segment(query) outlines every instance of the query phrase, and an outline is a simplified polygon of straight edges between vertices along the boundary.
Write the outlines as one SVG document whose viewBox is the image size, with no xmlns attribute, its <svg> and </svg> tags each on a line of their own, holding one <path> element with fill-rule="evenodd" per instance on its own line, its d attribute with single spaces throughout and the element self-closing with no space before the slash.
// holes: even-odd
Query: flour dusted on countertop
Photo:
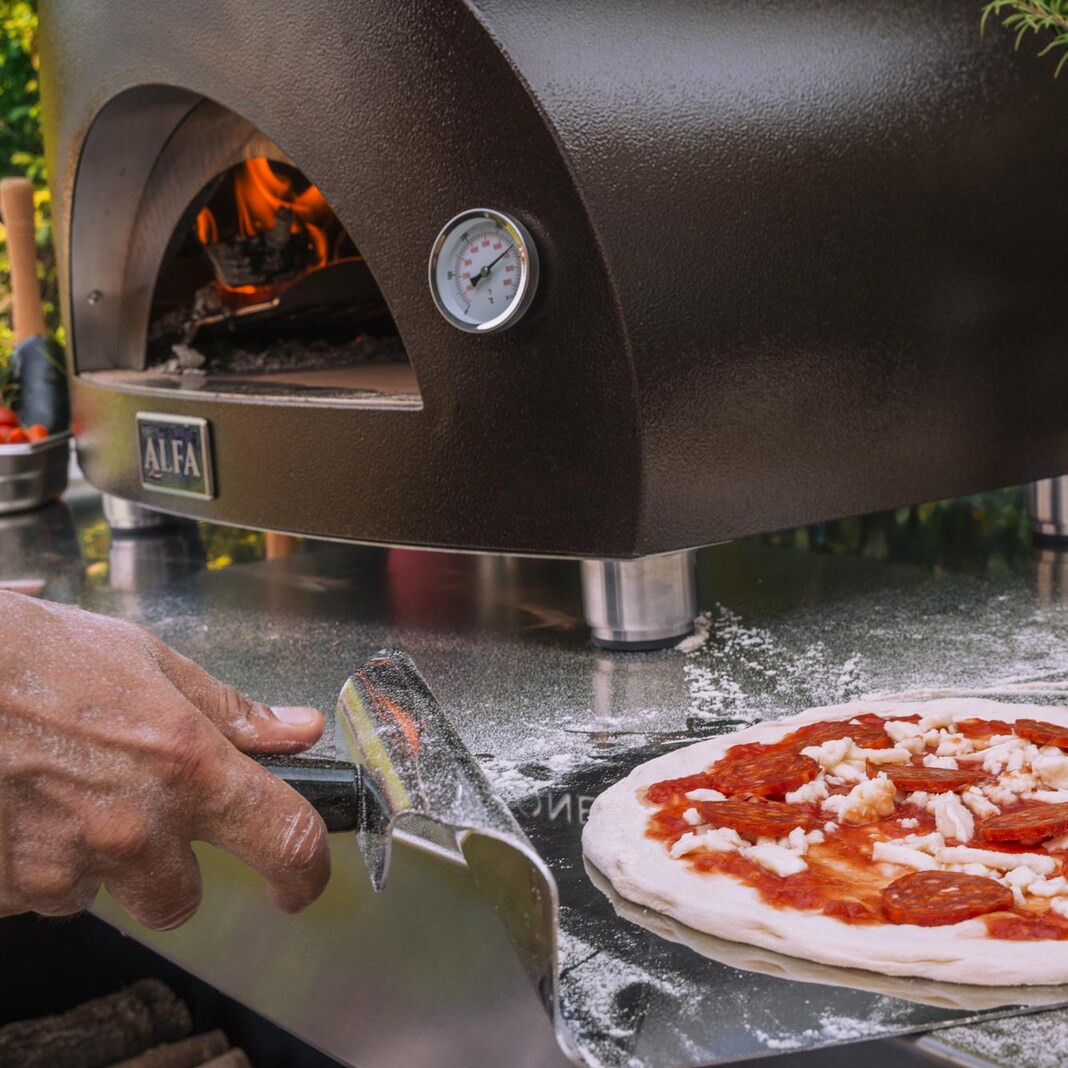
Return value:
<svg viewBox="0 0 1068 1068">
<path fill-rule="evenodd" d="M 780 715 L 784 703 L 798 710 L 805 706 L 841 702 L 857 696 L 863 688 L 864 660 L 855 651 L 836 663 L 822 642 L 810 640 L 801 650 L 786 646 L 765 629 L 745 626 L 740 616 L 720 604 L 699 617 L 707 623 L 707 635 L 700 643 L 685 648 L 690 655 L 684 669 L 689 689 L 690 713 L 700 719 L 719 720 L 734 718 L 747 723 Z"/>
</svg>

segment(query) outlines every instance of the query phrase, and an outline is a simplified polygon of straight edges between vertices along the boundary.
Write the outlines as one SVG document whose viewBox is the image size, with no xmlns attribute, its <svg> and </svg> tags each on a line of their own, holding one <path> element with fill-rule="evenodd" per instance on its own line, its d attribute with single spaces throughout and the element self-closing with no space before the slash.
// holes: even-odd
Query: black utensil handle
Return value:
<svg viewBox="0 0 1068 1068">
<path fill-rule="evenodd" d="M 339 764 L 278 764 L 263 762 L 263 766 L 291 786 L 315 807 L 323 818 L 329 832 L 355 831 L 360 827 L 361 792 L 357 769 L 351 765 Z"/>
</svg>

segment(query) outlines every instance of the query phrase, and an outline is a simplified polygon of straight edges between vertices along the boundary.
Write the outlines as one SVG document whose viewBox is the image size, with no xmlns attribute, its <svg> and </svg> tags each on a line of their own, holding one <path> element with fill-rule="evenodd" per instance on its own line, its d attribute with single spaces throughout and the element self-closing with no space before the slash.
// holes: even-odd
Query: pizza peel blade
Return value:
<svg viewBox="0 0 1068 1068">
<path fill-rule="evenodd" d="M 354 831 L 374 889 L 381 892 L 388 882 L 394 835 L 417 847 L 446 850 L 465 861 L 480 891 L 487 897 L 507 931 L 527 973 L 547 1010 L 557 1020 L 558 894 L 554 878 L 504 802 L 496 794 L 409 656 L 400 650 L 383 649 L 354 672 L 342 686 L 337 705 L 338 744 L 344 755 L 337 761 L 310 760 L 263 764 L 304 796 L 319 811 L 331 832 Z"/>
</svg>

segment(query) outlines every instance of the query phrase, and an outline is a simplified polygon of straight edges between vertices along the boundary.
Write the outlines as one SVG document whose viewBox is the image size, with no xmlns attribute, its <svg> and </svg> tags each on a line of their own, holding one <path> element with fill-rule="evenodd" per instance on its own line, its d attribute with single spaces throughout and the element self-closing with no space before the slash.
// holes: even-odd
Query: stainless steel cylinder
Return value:
<svg viewBox="0 0 1068 1068">
<path fill-rule="evenodd" d="M 600 648 L 636 651 L 659 649 L 670 646 L 692 632 L 697 611 L 696 552 L 688 550 L 664 555 L 627 560 L 604 559 L 582 560 L 581 568 L 585 618 L 592 629 L 591 641 Z"/>
<path fill-rule="evenodd" d="M 1068 540 L 1068 476 L 1037 480 L 1029 485 L 1029 510 L 1034 533 L 1041 537 L 1056 540 Z"/>
<path fill-rule="evenodd" d="M 175 522 L 174 518 L 129 500 L 105 493 L 102 497 L 104 516 L 113 532 L 122 533 L 130 533 L 157 529 Z"/>
</svg>

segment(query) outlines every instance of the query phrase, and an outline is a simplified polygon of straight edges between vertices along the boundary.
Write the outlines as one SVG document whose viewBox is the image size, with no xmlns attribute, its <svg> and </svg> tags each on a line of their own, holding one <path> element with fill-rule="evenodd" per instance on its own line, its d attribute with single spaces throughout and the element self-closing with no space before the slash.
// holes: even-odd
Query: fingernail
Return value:
<svg viewBox="0 0 1068 1068">
<path fill-rule="evenodd" d="M 272 706 L 271 710 L 276 719 L 290 725 L 307 725 L 316 721 L 319 717 L 320 713 L 314 708 L 306 706 Z"/>
</svg>

